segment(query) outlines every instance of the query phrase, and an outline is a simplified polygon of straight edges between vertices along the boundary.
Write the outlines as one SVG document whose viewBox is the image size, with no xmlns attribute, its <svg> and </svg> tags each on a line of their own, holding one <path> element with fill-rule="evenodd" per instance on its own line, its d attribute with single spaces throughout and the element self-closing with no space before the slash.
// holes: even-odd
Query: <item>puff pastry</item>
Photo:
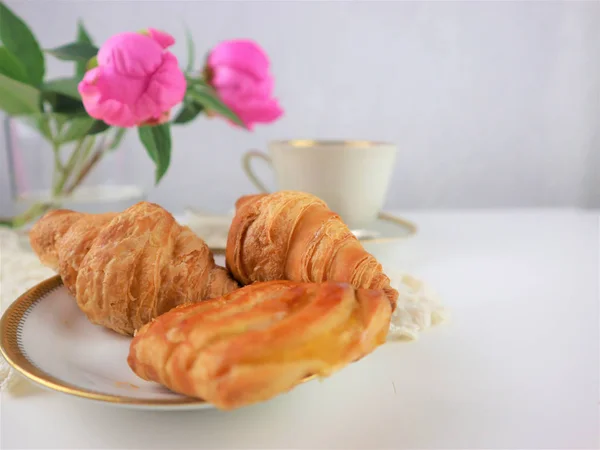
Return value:
<svg viewBox="0 0 600 450">
<path fill-rule="evenodd" d="M 291 389 L 308 376 L 314 375 L 325 377 L 370 353 L 385 341 L 391 314 L 390 302 L 381 290 L 355 289 L 344 283 L 298 283 L 284 280 L 252 284 L 222 297 L 195 304 L 176 307 L 139 329 L 131 343 L 128 364 L 135 373 L 143 379 L 160 383 L 178 393 L 203 399 L 221 409 L 228 410 L 267 400 Z"/>
<path fill-rule="evenodd" d="M 399 293 L 390 286 L 390 280 L 383 272 L 382 267 L 374 257 L 366 251 L 358 240 L 337 214 L 331 211 L 321 199 L 307 193 L 291 191 L 282 191 L 270 194 L 260 194 L 241 197 L 236 203 L 236 212 L 229 231 L 226 252 L 226 266 L 241 284 L 248 284 L 253 282 L 283 279 L 301 282 L 317 282 L 330 281 L 347 282 L 357 288 L 384 289 L 394 309 Z"/>
<path fill-rule="evenodd" d="M 104 326 L 122 334 L 129 335 L 153 318 L 180 304 L 198 301 L 220 296 L 239 287 L 224 268 L 215 265 L 213 256 L 206 244 L 188 228 L 178 224 L 170 213 L 158 205 L 147 202 L 141 202 L 119 213 L 88 214 L 65 210 L 51 211 L 41 218 L 30 231 L 30 243 L 42 263 L 59 272 L 65 285 L 75 297 L 78 305 L 92 323 Z"/>
</svg>

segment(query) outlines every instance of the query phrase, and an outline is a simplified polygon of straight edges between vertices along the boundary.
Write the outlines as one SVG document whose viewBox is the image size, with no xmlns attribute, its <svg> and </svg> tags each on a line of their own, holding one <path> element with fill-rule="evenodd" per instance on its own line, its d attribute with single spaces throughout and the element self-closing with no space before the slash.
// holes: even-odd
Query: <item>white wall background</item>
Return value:
<svg viewBox="0 0 600 450">
<path fill-rule="evenodd" d="M 600 207 L 600 2 L 427 2 L 139 1 L 66 1 L 10 0 L 5 2 L 30 24 L 46 49 L 73 40 L 77 19 L 81 17 L 98 43 L 122 30 L 136 30 L 151 26 L 171 32 L 178 40 L 173 52 L 185 62 L 184 20 L 192 30 L 200 56 L 219 40 L 248 36 L 260 42 L 271 56 L 277 94 L 287 114 L 276 124 L 260 127 L 253 133 L 237 130 L 218 120 L 203 119 L 175 130 L 172 165 L 164 181 L 150 192 L 150 199 L 176 211 L 188 205 L 219 211 L 228 210 L 238 196 L 255 190 L 243 174 L 238 160 L 244 150 L 253 147 L 263 148 L 268 140 L 284 138 L 356 138 L 394 141 L 401 148 L 386 208 L 434 208 L 558 206 Z M 119 154 L 127 174 L 136 168 L 143 172 L 136 178 L 151 181 L 152 166 L 133 132 Z M 9 206 L 6 162 L 2 156 L 0 163 L 1 215 Z M 70 75 L 71 65 L 47 58 L 51 76 Z"/>
</svg>

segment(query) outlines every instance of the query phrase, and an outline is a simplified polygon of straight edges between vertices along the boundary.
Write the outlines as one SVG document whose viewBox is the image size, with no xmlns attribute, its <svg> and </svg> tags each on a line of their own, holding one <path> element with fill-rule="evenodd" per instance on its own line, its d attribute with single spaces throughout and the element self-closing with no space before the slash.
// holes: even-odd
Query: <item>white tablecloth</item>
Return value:
<svg viewBox="0 0 600 450">
<path fill-rule="evenodd" d="M 2 448 L 396 448 L 599 448 L 599 360 L 598 323 L 599 237 L 598 213 L 569 210 L 523 210 L 402 214 L 419 225 L 419 234 L 408 242 L 366 246 L 386 267 L 397 267 L 417 276 L 436 289 L 453 316 L 451 322 L 424 332 L 418 341 L 386 344 L 370 356 L 322 382 L 310 382 L 269 402 L 227 413 L 211 410 L 181 413 L 142 412 L 94 403 L 35 388 L 24 394 L 3 395 L 0 422 Z"/>
</svg>

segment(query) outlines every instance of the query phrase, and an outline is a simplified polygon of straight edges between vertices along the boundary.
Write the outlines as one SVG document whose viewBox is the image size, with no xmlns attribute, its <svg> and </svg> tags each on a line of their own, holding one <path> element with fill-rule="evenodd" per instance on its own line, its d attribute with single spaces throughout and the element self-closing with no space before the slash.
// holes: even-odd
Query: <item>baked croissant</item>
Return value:
<svg viewBox="0 0 600 450">
<path fill-rule="evenodd" d="M 41 218 L 30 231 L 30 243 L 41 262 L 59 273 L 65 285 L 75 297 L 78 305 L 92 323 L 104 326 L 122 334 L 129 335 L 153 318 L 180 304 L 217 297 L 239 287 L 225 269 L 215 265 L 213 256 L 206 244 L 188 228 L 178 224 L 169 212 L 154 203 L 141 202 L 119 213 L 88 214 L 65 210 L 51 211 Z"/>
<path fill-rule="evenodd" d="M 325 377 L 370 353 L 385 341 L 391 316 L 391 304 L 382 290 L 356 290 L 346 283 L 299 283 L 288 281 L 273 281 L 249 285 L 222 297 L 191 305 L 180 306 L 155 319 L 138 330 L 130 345 L 128 363 L 133 372 L 143 379 L 160 383 L 175 392 L 205 400 L 220 409 L 228 410 L 267 400 L 294 387 L 311 375 Z"/>
<path fill-rule="evenodd" d="M 253 282 L 286 279 L 299 282 L 317 282 L 329 281 L 346 282 L 357 288 L 383 289 L 391 302 L 393 310 L 399 293 L 390 286 L 390 279 L 382 272 L 382 267 L 375 258 L 364 249 L 360 242 L 338 216 L 328 208 L 324 201 L 310 194 L 291 191 L 282 191 L 270 194 L 260 194 L 241 197 L 236 203 L 236 213 L 229 231 L 226 252 L 226 265 L 234 277 L 242 284 L 248 284 Z"/>
</svg>

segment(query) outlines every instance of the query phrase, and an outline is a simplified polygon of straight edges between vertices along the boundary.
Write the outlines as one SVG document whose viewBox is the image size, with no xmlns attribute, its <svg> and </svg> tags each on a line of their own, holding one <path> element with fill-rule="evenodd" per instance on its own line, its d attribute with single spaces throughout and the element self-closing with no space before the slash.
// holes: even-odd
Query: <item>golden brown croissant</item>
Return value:
<svg viewBox="0 0 600 450">
<path fill-rule="evenodd" d="M 291 191 L 282 191 L 270 194 L 260 194 L 241 197 L 236 203 L 236 213 L 229 231 L 226 252 L 226 266 L 240 283 L 247 284 L 258 281 L 285 279 L 300 282 L 317 282 L 330 281 L 347 282 L 357 288 L 384 289 L 394 307 L 399 293 L 390 286 L 390 280 L 383 272 L 377 260 L 363 248 L 360 242 L 343 222 L 338 215 L 332 212 L 322 200 L 310 194 Z"/>
<path fill-rule="evenodd" d="M 87 214 L 66 210 L 51 211 L 41 218 L 30 231 L 30 242 L 41 262 L 59 273 L 65 285 L 76 298 L 78 305 L 92 323 L 102 325 L 119 333 L 132 335 L 136 329 L 177 305 L 220 296 L 239 287 L 225 269 L 215 265 L 213 256 L 206 244 L 188 228 L 178 224 L 170 213 L 156 204 L 141 202 L 120 213 Z"/>
<path fill-rule="evenodd" d="M 325 377 L 370 353 L 385 341 L 391 316 L 391 304 L 382 290 L 356 290 L 346 283 L 298 283 L 287 280 L 251 284 L 222 297 L 191 305 L 180 306 L 164 314 L 138 330 L 130 346 L 128 364 L 137 375 L 146 380 L 160 383 L 178 393 L 203 399 L 219 408 L 228 410 L 267 400 L 281 393 L 288 391 L 311 375 Z"/>
</svg>

